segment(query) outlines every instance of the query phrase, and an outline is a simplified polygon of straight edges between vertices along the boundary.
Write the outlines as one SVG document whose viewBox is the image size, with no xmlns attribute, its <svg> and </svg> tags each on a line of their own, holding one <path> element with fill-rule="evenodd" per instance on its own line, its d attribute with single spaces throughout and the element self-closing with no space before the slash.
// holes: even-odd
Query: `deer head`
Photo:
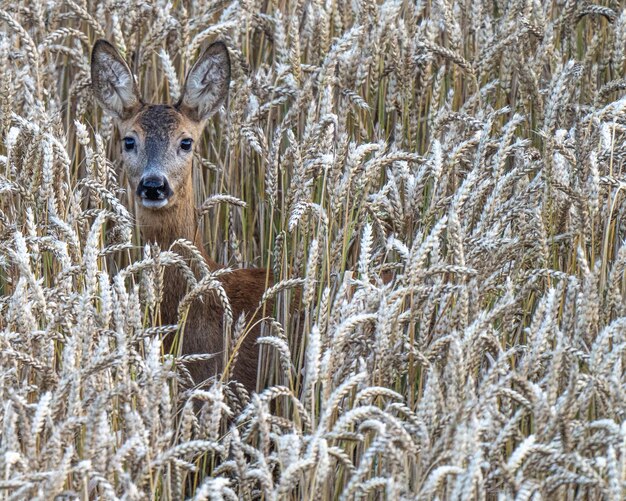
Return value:
<svg viewBox="0 0 626 501">
<path fill-rule="evenodd" d="M 113 117 L 122 139 L 121 152 L 124 168 L 135 197 L 138 212 L 148 212 L 153 216 L 171 211 L 181 205 L 193 203 L 191 177 L 194 146 L 200 137 L 207 121 L 219 108 L 226 99 L 230 80 L 230 61 L 226 46 L 220 42 L 214 43 L 205 50 L 188 73 L 180 100 L 174 105 L 145 103 L 141 97 L 133 75 L 128 65 L 115 48 L 105 40 L 98 40 L 93 47 L 91 58 L 91 75 L 93 92 L 102 109 Z"/>
</svg>

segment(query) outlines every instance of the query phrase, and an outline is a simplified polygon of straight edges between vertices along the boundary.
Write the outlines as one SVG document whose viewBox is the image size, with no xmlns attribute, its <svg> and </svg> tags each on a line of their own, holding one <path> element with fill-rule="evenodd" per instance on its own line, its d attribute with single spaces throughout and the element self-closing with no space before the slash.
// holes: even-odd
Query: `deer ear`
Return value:
<svg viewBox="0 0 626 501">
<path fill-rule="evenodd" d="M 94 95 L 104 111 L 121 120 L 129 118 L 142 103 L 137 86 L 132 73 L 128 65 L 113 45 L 102 39 L 98 39 L 93 48 L 91 56 L 91 74 L 92 88 Z"/>
<path fill-rule="evenodd" d="M 221 42 L 215 42 L 206 49 L 194 64 L 187 76 L 182 95 L 177 107 L 192 119 L 200 122 L 206 120 L 218 110 L 227 97 L 230 80 L 230 58 L 225 44 Z"/>
</svg>

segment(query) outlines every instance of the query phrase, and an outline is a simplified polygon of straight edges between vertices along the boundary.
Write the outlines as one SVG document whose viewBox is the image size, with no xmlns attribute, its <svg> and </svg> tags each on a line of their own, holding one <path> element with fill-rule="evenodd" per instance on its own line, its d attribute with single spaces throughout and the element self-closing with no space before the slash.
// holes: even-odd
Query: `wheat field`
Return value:
<svg viewBox="0 0 626 501">
<path fill-rule="evenodd" d="M 186 0 L 30 0 L 20 3 L 1 0 L 0 7 L 0 493 L 1 499 L 211 499 L 324 500 L 381 499 L 623 499 L 626 494 L 626 233 L 626 78 L 626 8 L 615 0 L 602 5 L 565 0 L 378 0 Z M 118 156 L 120 146 L 113 122 L 97 108 L 90 86 L 90 50 L 97 38 L 108 38 L 129 61 L 147 102 L 174 102 L 186 73 L 202 48 L 218 38 L 228 45 L 233 70 L 228 103 L 210 122 L 195 160 L 194 181 L 203 242 L 213 259 L 227 267 L 268 267 L 275 284 L 266 294 L 259 374 L 266 388 L 252 395 L 221 377 L 200 388 L 190 386 L 183 355 L 162 352 L 162 336 L 176 336 L 184 325 L 185 303 L 178 325 L 161 325 L 162 270 L 177 266 L 187 274 L 190 298 L 214 279 L 206 268 L 190 266 L 201 254 L 187 241 L 162 249 L 141 240 Z M 245 318 L 224 322 L 237 364 L 236 340 L 246 332 Z"/>
</svg>

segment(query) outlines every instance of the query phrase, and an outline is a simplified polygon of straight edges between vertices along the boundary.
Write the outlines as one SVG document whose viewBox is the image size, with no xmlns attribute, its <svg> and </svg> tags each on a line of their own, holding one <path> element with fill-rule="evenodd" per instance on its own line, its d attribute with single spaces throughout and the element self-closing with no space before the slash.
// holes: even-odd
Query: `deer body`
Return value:
<svg viewBox="0 0 626 501">
<path fill-rule="evenodd" d="M 203 296 L 202 302 L 196 300 L 190 307 L 186 319 L 180 352 L 184 354 L 216 354 L 212 360 L 189 363 L 187 367 L 196 385 L 222 372 L 223 333 L 223 309 L 218 299 L 211 294 Z M 196 219 L 194 211 L 189 211 L 187 204 L 181 204 L 162 218 L 155 218 L 153 212 L 137 207 L 137 218 L 144 240 L 157 243 L 166 250 L 176 239 L 183 238 L 192 242 L 201 252 L 211 271 L 222 268 L 208 256 L 201 241 L 196 238 Z M 229 299 L 234 319 L 238 319 L 243 312 L 248 320 L 251 314 L 255 311 L 265 290 L 266 276 L 266 269 L 238 269 L 220 277 L 222 285 Z M 161 320 L 163 324 L 176 324 L 178 320 L 178 304 L 188 291 L 188 282 L 179 269 L 168 267 L 164 270 L 163 282 L 164 286 L 161 308 Z M 239 349 L 238 362 L 235 366 L 233 377 L 250 391 L 255 390 L 257 375 L 258 348 L 255 343 L 259 333 L 257 327 L 249 333 Z M 173 339 L 171 335 L 164 339 L 164 349 L 166 353 L 171 351 Z"/>
<path fill-rule="evenodd" d="M 93 48 L 91 62 L 92 84 L 95 97 L 105 111 L 113 116 L 122 139 L 122 162 L 134 195 L 137 219 L 144 239 L 167 249 L 175 240 L 183 238 L 193 242 L 202 253 L 210 269 L 214 271 L 221 267 L 209 258 L 198 238 L 192 179 L 193 144 L 200 138 L 207 120 L 219 108 L 226 98 L 230 79 L 230 62 L 226 47 L 220 43 L 213 44 L 201 55 L 188 74 L 181 99 L 174 105 L 144 104 L 130 68 L 114 47 L 104 40 L 98 40 Z M 187 366 L 196 385 L 223 371 L 223 310 L 218 299 L 210 293 L 190 306 L 185 324 L 181 354 L 216 354 L 211 360 L 191 363 Z M 255 311 L 266 288 L 266 272 L 262 269 L 240 269 L 221 276 L 220 281 L 229 299 L 235 321 L 243 313 L 248 321 Z M 164 273 L 164 287 L 161 311 L 163 324 L 178 323 L 178 304 L 187 292 L 187 281 L 179 270 L 168 267 Z M 247 334 L 239 350 L 239 362 L 235 366 L 233 376 L 250 391 L 256 388 L 258 357 L 257 341 L 259 326 Z M 169 352 L 173 340 L 166 338 L 164 348 Z"/>
</svg>

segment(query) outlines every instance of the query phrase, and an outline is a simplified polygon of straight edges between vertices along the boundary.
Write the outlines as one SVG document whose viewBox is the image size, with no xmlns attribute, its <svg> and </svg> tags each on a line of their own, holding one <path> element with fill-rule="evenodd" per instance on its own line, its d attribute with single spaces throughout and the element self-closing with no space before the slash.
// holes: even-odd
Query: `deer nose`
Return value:
<svg viewBox="0 0 626 501">
<path fill-rule="evenodd" d="M 137 196 L 143 199 L 154 201 L 165 200 L 171 196 L 172 192 L 166 178 L 160 175 L 151 175 L 142 177 L 137 188 Z"/>
</svg>

